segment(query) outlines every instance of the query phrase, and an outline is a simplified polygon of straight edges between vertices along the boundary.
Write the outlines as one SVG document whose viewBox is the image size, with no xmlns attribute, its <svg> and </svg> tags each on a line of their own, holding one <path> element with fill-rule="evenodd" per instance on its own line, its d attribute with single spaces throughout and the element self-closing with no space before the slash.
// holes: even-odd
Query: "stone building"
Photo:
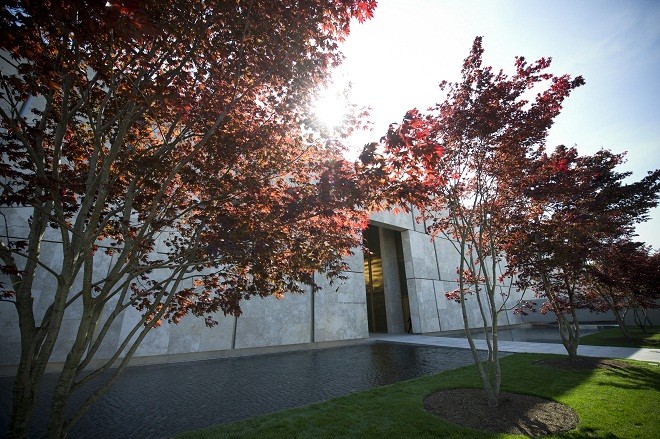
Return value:
<svg viewBox="0 0 660 439">
<path fill-rule="evenodd" d="M 135 357 L 152 358 L 162 356 L 227 355 L 241 349 L 289 346 L 295 348 L 311 343 L 337 343 L 368 338 L 370 332 L 411 333 L 421 334 L 463 329 L 460 305 L 446 299 L 445 292 L 455 289 L 457 256 L 449 241 L 438 238 L 434 241 L 424 231 L 424 225 L 416 223 L 413 213 L 380 212 L 372 215 L 370 228 L 364 234 L 371 251 L 365 256 L 359 248 L 347 261 L 349 266 L 345 279 L 330 285 L 325 277 L 318 275 L 316 281 L 324 287 L 315 294 L 287 295 L 281 300 L 271 297 L 263 299 L 256 297 L 242 303 L 243 314 L 238 318 L 220 315 L 214 317 L 220 324 L 213 328 L 206 327 L 203 319 L 188 317 L 177 325 L 165 324 L 151 331 L 137 350 Z M 20 350 L 18 317 L 13 304 L 0 301 L 0 365 L 12 365 L 18 362 Z M 97 358 L 110 358 L 141 317 L 138 312 L 130 308 L 118 318 L 97 354 Z M 62 362 L 75 337 L 81 311 L 72 305 L 66 312 L 56 348 L 51 357 L 52 362 Z M 26 237 L 30 211 L 23 208 L 2 208 L 2 228 L 13 237 Z M 42 270 L 37 276 L 32 292 L 36 317 L 41 319 L 51 302 L 48 292 L 54 278 Z M 58 234 L 48 229 L 43 240 L 40 259 L 47 265 L 57 266 L 61 253 L 57 243 Z M 94 272 L 107 272 L 111 257 L 98 254 L 95 258 Z M 519 317 L 508 311 L 501 315 L 501 324 L 511 325 L 521 323 Z M 471 322 L 480 327 L 481 320 L 477 309 L 472 309 Z M 35 98 L 29 104 L 38 107 L 44 103 Z M 1 71 L 8 71 L 6 63 L 0 62 Z"/>
<path fill-rule="evenodd" d="M 349 270 L 345 274 L 345 279 L 329 284 L 326 278 L 320 275 L 315 280 L 323 286 L 320 292 L 297 295 L 290 294 L 281 299 L 256 297 L 242 303 L 243 314 L 238 318 L 220 315 L 216 317 L 220 324 L 213 328 L 206 327 L 203 319 L 190 316 L 177 325 L 165 324 L 151 331 L 135 353 L 138 362 L 178 357 L 185 358 L 232 355 L 244 352 L 246 348 L 288 347 L 294 349 L 313 343 L 331 344 L 368 338 L 371 332 L 423 334 L 463 329 L 460 305 L 445 298 L 445 292 L 455 289 L 457 258 L 456 251 L 447 240 L 440 238 L 433 240 L 424 231 L 424 225 L 415 222 L 413 213 L 380 212 L 372 215 L 370 227 L 365 231 L 365 239 L 370 250 L 366 255 L 360 250 L 348 259 Z M 17 364 L 20 347 L 16 312 L 11 304 L 0 302 L 0 364 Z M 98 357 L 110 357 L 141 315 L 130 307 L 115 325 L 99 353 Z M 50 361 L 63 361 L 75 335 L 76 309 L 67 310 L 58 346 Z M 45 293 L 36 285 L 33 291 L 37 313 L 49 304 Z M 507 310 L 500 315 L 500 325 L 522 324 L 520 317 Z M 470 319 L 476 327 L 482 324 L 477 308 L 470 308 Z M 43 254 L 49 251 L 56 252 L 55 244 L 45 242 Z M 472 306 L 476 301 L 467 301 Z"/>
</svg>

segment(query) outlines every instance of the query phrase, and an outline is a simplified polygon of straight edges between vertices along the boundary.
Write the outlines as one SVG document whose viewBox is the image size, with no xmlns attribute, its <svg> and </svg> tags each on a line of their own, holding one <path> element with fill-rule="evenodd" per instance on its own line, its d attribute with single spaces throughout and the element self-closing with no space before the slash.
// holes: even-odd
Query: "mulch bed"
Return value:
<svg viewBox="0 0 660 439">
<path fill-rule="evenodd" d="M 427 411 L 436 415 L 449 422 L 465 427 L 497 433 L 518 434 L 534 437 L 571 430 L 577 427 L 579 420 L 577 413 L 569 407 L 559 403 L 534 396 L 501 392 L 498 407 L 488 407 L 485 392 L 481 389 L 458 388 L 460 389 L 445 389 L 434 392 L 425 398 L 424 406 Z"/>
<path fill-rule="evenodd" d="M 497 433 L 520 434 L 535 437 L 572 430 L 577 427 L 579 420 L 578 414 L 568 406 L 534 396 L 504 392 L 500 392 L 499 405 L 494 408 L 488 406 L 484 389 L 458 388 L 460 389 L 441 389 L 427 396 L 424 401 L 424 409 L 447 421 L 460 426 Z M 629 368 L 630 364 L 617 360 L 587 357 L 579 357 L 572 361 L 564 357 L 539 360 L 533 363 L 541 366 L 566 370 L 592 370 L 597 368 L 614 369 Z"/>
</svg>

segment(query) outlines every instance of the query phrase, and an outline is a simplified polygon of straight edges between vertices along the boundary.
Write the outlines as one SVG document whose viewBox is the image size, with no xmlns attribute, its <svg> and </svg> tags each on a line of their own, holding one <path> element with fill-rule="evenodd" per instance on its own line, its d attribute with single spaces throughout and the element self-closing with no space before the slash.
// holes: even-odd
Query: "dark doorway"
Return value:
<svg viewBox="0 0 660 439">
<path fill-rule="evenodd" d="M 366 296 L 369 332 L 387 332 L 387 322 L 382 259 L 380 244 L 379 228 L 375 226 L 369 226 L 364 233 L 365 246 L 366 248 L 364 256 L 364 272 L 366 288 Z"/>
</svg>

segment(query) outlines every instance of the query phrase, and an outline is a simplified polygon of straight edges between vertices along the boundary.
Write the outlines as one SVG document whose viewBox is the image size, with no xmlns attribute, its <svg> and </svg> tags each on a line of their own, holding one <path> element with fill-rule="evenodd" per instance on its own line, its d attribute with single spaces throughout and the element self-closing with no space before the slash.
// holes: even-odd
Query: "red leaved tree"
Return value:
<svg viewBox="0 0 660 439">
<path fill-rule="evenodd" d="M 579 339 L 579 325 L 576 310 L 591 307 L 589 292 L 594 278 L 589 266 L 610 246 L 622 239 L 632 236 L 634 224 L 647 218 L 648 210 L 657 205 L 660 186 L 660 171 L 653 172 L 638 182 L 626 184 L 622 181 L 631 173 L 618 173 L 615 168 L 623 162 L 623 154 L 614 154 L 604 149 L 593 155 L 580 156 L 575 148 L 558 146 L 552 154 L 541 152 L 535 161 L 530 176 L 530 183 L 525 193 L 526 211 L 515 219 L 506 251 L 511 265 L 519 271 L 518 284 L 523 288 L 531 288 L 537 296 L 547 299 L 541 311 L 554 311 L 559 325 L 561 338 L 571 360 L 576 359 Z"/>
<path fill-rule="evenodd" d="M 336 277 L 344 267 L 341 257 L 360 242 L 366 215 L 358 210 L 366 197 L 352 165 L 341 159 L 341 144 L 320 138 L 306 115 L 313 89 L 324 83 L 329 69 L 342 60 L 336 44 L 348 33 L 350 21 L 370 19 L 376 2 L 355 0 L 278 2 L 234 1 L 111 2 L 69 1 L 35 2 L 16 0 L 3 3 L 0 11 L 2 82 L 0 97 L 2 160 L 0 167 L 0 202 L 5 227 L 0 246 L 3 300 L 16 307 L 20 330 L 20 360 L 13 390 L 12 437 L 26 437 L 43 373 L 60 337 L 65 316 L 76 315 L 75 340 L 71 344 L 51 401 L 48 436 L 63 436 L 98 396 L 111 386 L 150 329 L 164 321 L 177 322 L 188 314 L 206 318 L 207 325 L 214 326 L 213 312 L 240 315 L 239 301 L 254 295 L 264 296 L 303 291 L 303 284 L 315 286 L 312 275 L 316 269 Z M 128 308 L 140 309 L 142 317 L 120 342 L 117 352 L 87 374 L 109 332 Z M 67 419 L 68 395 L 113 368 L 109 378 Z M 42 290 L 39 302 L 46 303 L 45 314 L 36 310 L 34 288 Z"/>
<path fill-rule="evenodd" d="M 498 315 L 504 310 L 518 305 L 518 300 L 506 301 L 515 289 L 511 280 L 515 272 L 506 267 L 504 249 L 509 237 L 510 219 L 527 208 L 519 195 L 527 180 L 535 147 L 542 145 L 553 120 L 559 113 L 563 101 L 573 89 L 584 83 L 581 77 L 556 76 L 547 72 L 551 59 L 541 59 L 529 65 L 522 57 L 516 58 L 514 75 L 510 76 L 482 65 L 482 38 L 476 38 L 470 54 L 463 65 L 461 82 L 455 83 L 442 82 L 441 88 L 448 95 L 443 102 L 430 109 L 426 116 L 415 110 L 409 110 L 400 126 L 392 126 L 385 138 L 386 168 L 391 175 L 393 198 L 408 200 L 418 206 L 429 223 L 429 233 L 446 237 L 454 248 L 458 257 L 458 288 L 446 296 L 461 303 L 465 331 L 491 407 L 497 405 L 501 378 L 498 356 Z M 482 363 L 469 329 L 480 324 L 487 335 L 488 359 Z M 475 301 L 480 314 L 480 320 L 470 320 L 466 300 Z"/>
<path fill-rule="evenodd" d="M 643 331 L 649 320 L 647 310 L 660 307 L 660 253 L 652 251 L 641 243 L 627 240 L 621 240 L 608 245 L 596 255 L 594 260 L 588 264 L 588 272 L 591 279 L 587 302 L 587 308 L 599 312 L 612 311 L 625 338 L 631 339 L 625 324 L 625 319 L 628 312 L 633 311 L 635 322 Z"/>
</svg>

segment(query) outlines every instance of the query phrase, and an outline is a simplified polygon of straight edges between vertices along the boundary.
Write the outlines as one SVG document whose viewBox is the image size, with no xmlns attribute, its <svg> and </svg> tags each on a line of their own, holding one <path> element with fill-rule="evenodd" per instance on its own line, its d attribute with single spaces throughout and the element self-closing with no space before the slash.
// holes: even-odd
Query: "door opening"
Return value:
<svg viewBox="0 0 660 439">
<path fill-rule="evenodd" d="M 383 274 L 382 256 L 380 247 L 379 228 L 375 226 L 370 225 L 364 233 L 365 246 L 366 248 L 364 256 L 364 271 L 366 290 L 366 295 L 368 322 L 369 332 L 387 332 L 387 320 Z"/>
</svg>

